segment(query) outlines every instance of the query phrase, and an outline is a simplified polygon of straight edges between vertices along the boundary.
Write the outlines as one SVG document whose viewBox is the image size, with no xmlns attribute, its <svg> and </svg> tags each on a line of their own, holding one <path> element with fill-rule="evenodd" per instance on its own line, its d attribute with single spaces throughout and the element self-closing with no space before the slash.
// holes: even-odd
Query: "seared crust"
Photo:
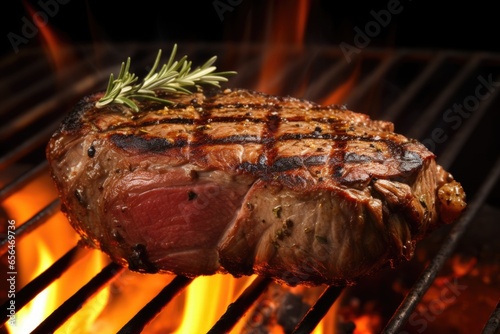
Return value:
<svg viewBox="0 0 500 334">
<path fill-rule="evenodd" d="M 368 116 L 347 110 L 343 107 L 333 106 L 323 107 L 310 102 L 292 98 L 275 97 L 245 90 L 235 90 L 230 92 L 206 95 L 199 93 L 189 97 L 180 96 L 177 105 L 166 107 L 152 105 L 140 106 L 145 110 L 138 114 L 132 114 L 128 108 L 114 105 L 102 110 L 93 107 L 93 103 L 99 99 L 99 94 L 84 98 L 64 121 L 59 133 L 69 136 L 83 136 L 90 133 L 110 141 L 118 148 L 130 154 L 167 154 L 175 150 L 187 162 L 210 168 L 215 166 L 231 173 L 248 172 L 259 178 L 278 180 L 288 186 L 309 186 L 327 187 L 333 184 L 343 184 L 362 188 L 374 178 L 389 178 L 407 177 L 422 168 L 424 161 L 435 157 L 423 145 L 393 132 L 393 125 L 389 122 L 371 120 Z"/>
<path fill-rule="evenodd" d="M 96 110 L 95 103 L 102 95 L 96 94 L 82 99 L 50 140 L 46 151 L 53 177 L 61 195 L 64 210 L 72 224 L 88 245 L 102 249 L 118 262 L 142 272 L 167 272 L 192 276 L 222 272 L 243 275 L 255 272 L 288 284 L 345 284 L 388 264 L 411 258 L 415 243 L 441 222 L 449 223 L 457 218 L 465 207 L 463 188 L 449 174 L 436 165 L 433 154 L 418 142 L 393 132 L 393 123 L 372 120 L 366 115 L 353 112 L 341 106 L 320 106 L 311 102 L 288 97 L 280 97 L 240 89 L 221 92 L 216 90 L 167 97 L 177 103 L 168 107 L 149 102 L 139 105 L 141 112 L 135 113 L 125 106 L 115 105 Z M 214 231 L 207 227 L 210 238 L 198 245 L 200 261 L 191 263 L 188 248 L 179 249 L 167 240 L 152 240 L 138 235 L 143 233 L 154 238 L 154 231 L 138 228 L 133 209 L 126 207 L 139 198 L 146 198 L 149 205 L 163 204 L 143 194 L 171 189 L 175 192 L 191 186 L 203 189 L 216 184 L 220 195 L 229 201 Z"/>
</svg>

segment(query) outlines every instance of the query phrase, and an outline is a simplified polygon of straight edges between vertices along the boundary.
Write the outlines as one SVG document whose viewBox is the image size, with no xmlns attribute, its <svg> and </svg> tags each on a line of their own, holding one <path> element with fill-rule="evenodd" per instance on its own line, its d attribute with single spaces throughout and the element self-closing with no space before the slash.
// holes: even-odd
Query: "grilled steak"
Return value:
<svg viewBox="0 0 500 334">
<path fill-rule="evenodd" d="M 139 113 L 134 113 L 126 106 L 112 105 L 96 110 L 95 103 L 102 94 L 83 97 L 48 143 L 47 155 L 55 183 L 60 193 L 65 213 L 86 244 L 103 250 L 115 261 L 141 272 L 165 272 L 191 276 L 229 273 L 236 276 L 257 273 L 291 285 L 347 284 L 384 266 L 411 258 L 416 242 L 440 224 L 454 221 L 465 207 L 463 189 L 450 175 L 436 164 L 434 155 L 418 142 L 393 132 L 393 123 L 371 120 L 368 116 L 336 106 L 322 106 L 296 98 L 271 96 L 246 90 L 216 90 L 167 97 L 176 103 L 167 107 L 154 102 L 142 102 Z"/>
</svg>

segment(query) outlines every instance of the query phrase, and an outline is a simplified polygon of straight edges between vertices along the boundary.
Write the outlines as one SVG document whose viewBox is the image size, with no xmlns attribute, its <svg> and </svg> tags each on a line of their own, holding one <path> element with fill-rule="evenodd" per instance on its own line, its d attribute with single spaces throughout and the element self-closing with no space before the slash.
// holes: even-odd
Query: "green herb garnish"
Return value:
<svg viewBox="0 0 500 334">
<path fill-rule="evenodd" d="M 130 65 L 130 57 L 121 66 L 120 72 L 116 80 L 111 73 L 105 94 L 96 104 L 96 108 L 101 108 L 111 103 L 122 104 L 127 105 L 136 112 L 140 111 L 134 100 L 142 99 L 151 100 L 167 104 L 171 104 L 174 102 L 157 97 L 157 91 L 163 91 L 173 93 L 190 94 L 190 89 L 204 85 L 209 85 L 220 87 L 219 82 L 227 82 L 226 76 L 236 74 L 234 71 L 220 72 L 213 72 L 217 69 L 213 65 L 217 58 L 216 56 L 212 57 L 201 66 L 191 71 L 192 62 L 187 60 L 187 56 L 182 57 L 179 61 L 174 61 L 178 47 L 175 43 L 170 56 L 168 62 L 162 66 L 160 70 L 156 72 L 160 61 L 162 50 L 159 51 L 153 66 L 147 75 L 141 82 L 137 83 L 138 77 L 133 73 L 129 73 Z"/>
</svg>

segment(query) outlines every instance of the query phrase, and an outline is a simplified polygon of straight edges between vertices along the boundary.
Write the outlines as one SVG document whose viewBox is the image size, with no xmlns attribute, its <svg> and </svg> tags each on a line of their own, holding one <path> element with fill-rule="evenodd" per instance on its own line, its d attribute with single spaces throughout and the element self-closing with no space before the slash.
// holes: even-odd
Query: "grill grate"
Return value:
<svg viewBox="0 0 500 334">
<path fill-rule="evenodd" d="M 269 89 L 275 93 L 277 83 L 286 83 L 279 89 L 279 94 L 301 97 L 320 102 L 328 101 L 332 92 L 338 90 L 354 75 L 356 83 L 342 99 L 350 109 L 395 122 L 397 131 L 425 142 L 438 154 L 438 162 L 464 184 L 469 197 L 469 207 L 464 216 L 454 225 L 437 254 L 406 296 L 384 329 L 384 333 L 396 333 L 403 329 L 411 314 L 440 271 L 469 225 L 473 223 L 479 209 L 486 203 L 498 201 L 498 195 L 494 191 L 500 172 L 499 145 L 493 140 L 485 142 L 480 140 L 494 133 L 489 124 L 498 119 L 494 114 L 498 105 L 496 84 L 500 75 L 500 55 L 449 51 L 365 49 L 355 61 L 348 63 L 337 49 L 326 47 L 312 47 L 306 51 L 291 47 L 277 48 L 273 54 L 267 54 L 257 45 L 187 44 L 182 52 L 205 59 L 206 54 L 218 54 L 228 68 L 237 69 L 239 74 L 229 83 L 234 87 Z M 81 46 L 62 52 L 67 56 L 68 64 L 52 64 L 40 50 L 29 50 L 3 59 L 0 64 L 4 76 L 3 103 L 0 110 L 0 137 L 5 144 L 0 150 L 0 200 L 4 200 L 24 187 L 40 175 L 48 173 L 48 166 L 44 158 L 44 146 L 66 112 L 82 96 L 103 88 L 110 72 L 117 72 L 121 55 L 131 55 L 134 66 L 146 72 L 149 56 L 156 53 L 156 45 L 125 44 L 103 49 L 99 59 L 94 56 L 95 46 Z M 124 269 L 112 262 L 55 311 L 36 328 L 35 333 L 53 332 L 88 299 L 106 285 Z M 16 293 L 16 304 L 19 309 L 59 277 L 71 266 L 84 258 L 88 252 L 76 245 L 39 276 Z M 178 276 L 121 328 L 120 333 L 139 333 L 172 299 L 191 283 L 191 279 Z M 226 312 L 212 328 L 209 333 L 229 332 L 270 284 L 268 278 L 257 278 L 228 308 Z M 343 289 L 338 287 L 328 287 L 296 327 L 294 333 L 310 333 L 338 298 Z M 16 228 L 16 239 L 20 240 L 41 226 L 61 209 L 59 199 L 54 200 Z M 278 78 L 266 86 L 259 82 L 258 69 L 272 55 L 293 60 L 286 68 L 278 69 L 268 77 Z M 453 123 L 447 122 L 444 115 L 457 102 L 469 108 Z M 498 305 L 484 328 L 484 333 L 494 333 L 499 327 Z M 477 153 L 482 162 L 471 178 L 470 174 L 471 162 L 476 159 L 474 145 L 478 142 L 483 143 Z M 8 241 L 6 237 L 0 240 L 0 254 L 6 256 Z M 34 79 L 43 78 L 24 88 L 23 83 Z M 0 308 L 5 310 L 10 300 L 6 299 Z M 434 136 L 436 128 L 442 130 L 441 136 Z M 483 83 L 479 96 L 477 87 Z M 441 140 L 444 132 L 447 140 Z"/>
<path fill-rule="evenodd" d="M 457 243 L 476 214 L 480 207 L 485 201 L 487 196 L 497 181 L 500 175 L 500 157 L 489 176 L 482 185 L 479 192 L 469 206 L 468 210 L 458 222 L 454 226 L 440 250 L 428 267 L 423 273 L 411 291 L 408 293 L 403 302 L 386 327 L 384 332 L 389 333 L 397 333 L 408 319 L 425 292 L 430 286 L 432 282 L 436 277 L 440 269 L 456 247 Z"/>
</svg>

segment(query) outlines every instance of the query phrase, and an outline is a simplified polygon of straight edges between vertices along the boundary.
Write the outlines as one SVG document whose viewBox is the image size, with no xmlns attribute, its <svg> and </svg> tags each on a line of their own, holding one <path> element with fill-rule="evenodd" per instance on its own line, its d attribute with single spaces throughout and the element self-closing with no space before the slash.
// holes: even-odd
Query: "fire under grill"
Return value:
<svg viewBox="0 0 500 334">
<path fill-rule="evenodd" d="M 500 273 L 498 251 L 487 238 L 496 232 L 500 215 L 500 197 L 498 182 L 500 171 L 500 143 L 497 139 L 500 81 L 500 54 L 428 50 L 391 50 L 363 49 L 357 58 L 347 61 L 337 47 L 279 47 L 264 49 L 258 45 L 185 44 L 178 53 L 189 54 L 192 59 L 205 59 L 214 54 L 219 56 L 219 70 L 236 69 L 238 73 L 227 86 L 260 90 L 268 93 L 306 98 L 322 104 L 344 103 L 352 110 L 369 114 L 374 118 L 394 121 L 397 132 L 420 140 L 438 155 L 438 162 L 462 183 L 468 196 L 468 209 L 460 220 L 451 226 L 440 229 L 422 243 L 430 245 L 419 260 L 423 264 L 396 301 L 383 300 L 376 302 L 390 304 L 378 328 L 385 333 L 422 333 L 444 320 L 433 320 L 445 310 L 435 305 L 436 312 L 425 315 L 419 305 L 440 278 L 445 267 L 453 259 L 461 245 L 471 238 L 475 247 L 484 246 L 472 256 L 494 264 L 489 276 L 477 289 L 487 302 L 480 316 L 470 314 L 464 305 L 477 303 L 455 294 L 453 301 L 462 312 L 453 315 L 465 324 L 470 317 L 480 317 L 482 333 L 498 333 L 500 317 Z M 26 189 L 37 179 L 48 175 L 48 165 L 45 160 L 44 149 L 48 139 L 69 109 L 84 95 L 104 89 L 110 72 L 118 73 L 120 61 L 130 54 L 136 74 L 147 71 L 160 45 L 125 44 L 114 46 L 81 46 L 58 50 L 58 57 L 48 57 L 42 49 L 24 50 L 1 59 L 0 66 L 3 77 L 1 85 L 0 136 L 2 143 L 0 155 L 0 191 L 2 223 L 0 244 L 2 279 L 1 303 L 3 331 L 8 333 L 9 307 L 15 299 L 15 312 L 20 312 L 37 296 L 62 277 L 77 263 L 86 261 L 91 250 L 80 247 L 76 242 L 47 265 L 33 278 L 27 280 L 20 266 L 24 238 L 38 238 L 38 233 L 55 216 L 60 215 L 60 203 L 53 192 L 33 190 L 29 202 L 19 202 L 22 211 L 33 204 L 37 209 L 30 217 L 20 218 L 10 211 L 8 201 Z M 52 311 L 39 322 L 33 333 L 53 333 L 82 309 L 84 305 L 128 270 L 107 261 L 98 272 Z M 310 333 L 315 329 L 336 302 L 367 290 L 379 289 L 370 285 L 370 278 L 354 287 L 325 287 L 284 333 Z M 248 315 L 273 283 L 266 277 L 252 277 L 238 295 L 226 305 L 226 311 L 211 326 L 210 333 L 223 333 L 232 331 L 238 323 L 263 320 L 249 320 Z M 172 311 L 167 307 L 193 283 L 194 279 L 178 276 L 173 278 L 135 314 L 122 324 L 119 333 L 137 333 L 147 329 L 158 314 Z M 323 325 L 323 332 L 364 333 L 351 322 L 330 329 Z M 17 284 L 14 298 L 9 297 L 10 285 L 4 283 L 14 275 Z M 383 273 L 390 276 L 407 275 L 406 266 Z M 15 244 L 16 260 L 14 267 L 9 267 L 9 251 Z M 15 234 L 9 232 L 9 224 L 15 224 Z M 269 69 L 268 63 L 283 64 Z M 56 238 L 59 230 L 49 232 Z M 133 304 L 135 299 L 129 298 L 126 304 Z"/>
</svg>

